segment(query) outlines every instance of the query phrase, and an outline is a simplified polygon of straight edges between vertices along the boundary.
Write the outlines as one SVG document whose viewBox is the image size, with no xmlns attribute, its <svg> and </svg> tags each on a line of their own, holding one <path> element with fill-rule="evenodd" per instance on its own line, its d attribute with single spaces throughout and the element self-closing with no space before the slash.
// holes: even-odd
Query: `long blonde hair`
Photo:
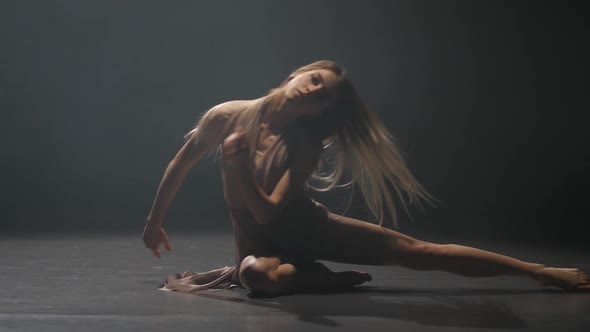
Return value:
<svg viewBox="0 0 590 332">
<path fill-rule="evenodd" d="M 333 169 L 329 174 L 323 174 L 316 170 L 309 179 L 315 184 L 308 183 L 311 188 L 317 191 L 328 191 L 338 186 L 345 173 L 349 171 L 352 180 L 345 185 L 357 184 L 370 211 L 382 225 L 385 219 L 385 206 L 389 212 L 393 226 L 397 227 L 397 213 L 390 187 L 396 192 L 407 214 L 411 217 L 404 198 L 404 192 L 411 205 L 415 203 L 423 210 L 422 199 L 434 207 L 439 200 L 429 194 L 415 178 L 407 166 L 397 141 L 374 112 L 368 111 L 345 72 L 335 61 L 321 60 L 301 67 L 294 71 L 276 88 L 270 90 L 267 95 L 247 107 L 232 118 L 226 127 L 226 131 L 232 130 L 239 119 L 245 119 L 249 146 L 256 147 L 261 130 L 260 124 L 268 112 L 277 111 L 281 109 L 285 101 L 283 88 L 291 79 L 299 74 L 312 70 L 325 69 L 332 71 L 338 78 L 336 90 L 333 102 L 317 116 L 304 116 L 297 120 L 296 125 L 303 128 L 312 135 L 323 142 L 324 148 L 331 146 L 335 148 L 335 157 Z M 251 158 L 257 149 L 251 148 Z"/>
<path fill-rule="evenodd" d="M 363 197 L 370 211 L 382 225 L 385 219 L 385 206 L 390 213 L 392 225 L 397 228 L 397 212 L 391 192 L 392 188 L 399 198 L 407 214 L 412 218 L 404 198 L 404 193 L 409 201 L 409 205 L 417 204 L 423 210 L 422 199 L 434 207 L 439 200 L 427 192 L 423 186 L 416 179 L 407 166 L 397 140 L 388 130 L 376 114 L 368 110 L 348 78 L 345 71 L 333 61 L 320 61 L 298 69 L 307 71 L 319 68 L 332 70 L 339 77 L 338 94 L 335 102 L 330 105 L 319 117 L 308 121 L 310 125 L 317 127 L 326 137 L 325 143 L 330 143 L 336 145 L 336 154 L 333 170 L 329 175 L 314 174 L 311 178 L 317 180 L 324 185 L 312 187 L 316 190 L 327 191 L 335 187 L 340 181 L 348 168 L 351 174 L 352 181 L 359 186 Z"/>
</svg>

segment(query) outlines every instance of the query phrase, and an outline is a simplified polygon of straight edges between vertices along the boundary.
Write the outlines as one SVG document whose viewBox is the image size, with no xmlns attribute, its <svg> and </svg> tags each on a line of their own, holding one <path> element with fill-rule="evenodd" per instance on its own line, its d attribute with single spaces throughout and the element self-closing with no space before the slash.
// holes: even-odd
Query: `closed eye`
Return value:
<svg viewBox="0 0 590 332">
<path fill-rule="evenodd" d="M 317 73 L 313 73 L 311 77 L 312 77 L 312 84 L 317 85 L 319 85 L 323 80 L 321 76 L 321 74 Z"/>
</svg>

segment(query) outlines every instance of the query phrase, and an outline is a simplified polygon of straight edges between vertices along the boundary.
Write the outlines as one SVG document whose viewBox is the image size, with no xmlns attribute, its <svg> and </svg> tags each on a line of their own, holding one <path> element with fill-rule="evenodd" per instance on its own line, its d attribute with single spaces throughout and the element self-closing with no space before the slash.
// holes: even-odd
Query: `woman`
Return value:
<svg viewBox="0 0 590 332">
<path fill-rule="evenodd" d="M 382 226 L 386 208 L 396 226 L 396 211 L 390 189 L 395 190 L 407 212 L 403 194 L 408 197 L 410 204 L 423 200 L 433 205 L 436 199 L 428 194 L 407 168 L 389 132 L 374 114 L 367 111 L 343 70 L 333 61 L 318 61 L 297 69 L 278 87 L 259 99 L 232 101 L 218 105 L 204 114 L 197 127 L 187 134 L 188 140 L 168 166 L 159 188 L 143 234 L 144 244 L 160 258 L 159 245 L 171 251 L 162 223 L 166 209 L 188 171 L 207 153 L 221 145 L 223 178 L 225 199 L 230 209 L 236 248 L 236 267 L 227 267 L 205 273 L 188 272 L 168 277 L 163 289 L 189 292 L 210 288 L 246 287 L 254 293 L 274 294 L 354 286 L 372 279 L 369 274 L 355 271 L 333 272 L 315 260 L 371 265 L 396 265 L 418 270 L 441 270 L 472 277 L 511 275 L 530 278 L 542 285 L 552 285 L 571 290 L 590 290 L 590 283 L 586 275 L 577 269 L 552 268 L 469 247 L 452 244 L 435 244 L 419 240 Z M 370 210 L 379 221 L 378 225 L 342 216 L 331 212 L 308 196 L 309 180 L 314 180 L 319 190 L 328 190 L 334 187 L 342 177 L 344 166 L 349 169 L 353 180 L 358 184 Z M 334 172 L 323 176 L 314 172 L 321 162 L 324 148 L 332 143 L 337 151 Z"/>
</svg>

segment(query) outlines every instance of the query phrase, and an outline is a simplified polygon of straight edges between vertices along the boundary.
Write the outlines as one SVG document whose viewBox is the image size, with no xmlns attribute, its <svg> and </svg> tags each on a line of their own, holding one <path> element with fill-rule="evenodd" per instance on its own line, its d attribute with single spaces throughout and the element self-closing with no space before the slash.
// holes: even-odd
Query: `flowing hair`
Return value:
<svg viewBox="0 0 590 332">
<path fill-rule="evenodd" d="M 269 112 L 279 111 L 285 103 L 284 87 L 292 78 L 307 71 L 323 69 L 330 70 L 338 77 L 336 87 L 329 106 L 318 115 L 312 116 L 303 116 L 296 121 L 296 125 L 303 128 L 314 137 L 322 141 L 325 149 L 332 146 L 335 150 L 335 157 L 332 170 L 326 175 L 317 168 L 308 181 L 309 187 L 317 191 L 328 191 L 336 187 L 357 184 L 371 213 L 378 221 L 381 226 L 384 222 L 387 208 L 393 226 L 397 228 L 397 213 L 392 194 L 392 189 L 396 192 L 407 214 L 411 217 L 403 195 L 409 200 L 409 205 L 416 204 L 423 210 L 422 199 L 434 207 L 439 200 L 430 194 L 425 189 L 415 178 L 407 166 L 397 140 L 387 129 L 377 115 L 367 109 L 345 72 L 335 61 L 321 60 L 301 67 L 294 71 L 277 87 L 269 91 L 267 95 L 252 103 L 233 116 L 225 127 L 226 133 L 230 130 L 234 130 L 236 123 L 246 123 L 244 128 L 250 148 L 250 157 L 253 159 L 261 129 L 259 125 Z M 344 184 L 339 183 L 348 170 L 352 180 Z M 319 164 L 325 164 L 325 152 Z"/>
<path fill-rule="evenodd" d="M 393 227 L 398 227 L 396 207 L 391 192 L 395 191 L 407 215 L 412 218 L 407 206 L 415 204 L 423 210 L 422 200 L 435 207 L 440 200 L 429 194 L 408 168 L 398 141 L 388 130 L 376 114 L 368 110 L 342 68 L 332 61 L 319 61 L 298 69 L 304 71 L 322 68 L 331 70 L 339 77 L 335 101 L 316 118 L 307 119 L 307 126 L 311 127 L 323 137 L 325 146 L 332 145 L 336 148 L 333 170 L 325 176 L 316 171 L 310 178 L 321 184 L 310 188 L 319 191 L 328 191 L 336 187 L 348 168 L 352 180 L 344 185 L 357 184 L 370 211 L 378 219 L 380 226 L 384 223 L 387 207 Z M 404 193 L 409 203 L 404 199 Z"/>
</svg>

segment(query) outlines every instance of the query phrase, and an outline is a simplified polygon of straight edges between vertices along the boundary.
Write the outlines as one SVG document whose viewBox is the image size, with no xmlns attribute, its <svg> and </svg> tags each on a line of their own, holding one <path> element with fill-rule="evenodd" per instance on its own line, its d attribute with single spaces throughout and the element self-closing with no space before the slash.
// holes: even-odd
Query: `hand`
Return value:
<svg viewBox="0 0 590 332">
<path fill-rule="evenodd" d="M 246 132 L 237 132 L 230 135 L 223 141 L 222 150 L 222 154 L 225 165 L 233 167 L 246 165 L 248 160 L 248 147 L 247 143 Z"/>
<path fill-rule="evenodd" d="M 151 250 L 156 257 L 160 258 L 160 252 L 159 247 L 162 243 L 166 250 L 171 252 L 172 249 L 168 241 L 168 237 L 166 233 L 161 226 L 155 225 L 146 225 L 143 232 L 142 237 L 144 243 L 147 248 Z"/>
</svg>

